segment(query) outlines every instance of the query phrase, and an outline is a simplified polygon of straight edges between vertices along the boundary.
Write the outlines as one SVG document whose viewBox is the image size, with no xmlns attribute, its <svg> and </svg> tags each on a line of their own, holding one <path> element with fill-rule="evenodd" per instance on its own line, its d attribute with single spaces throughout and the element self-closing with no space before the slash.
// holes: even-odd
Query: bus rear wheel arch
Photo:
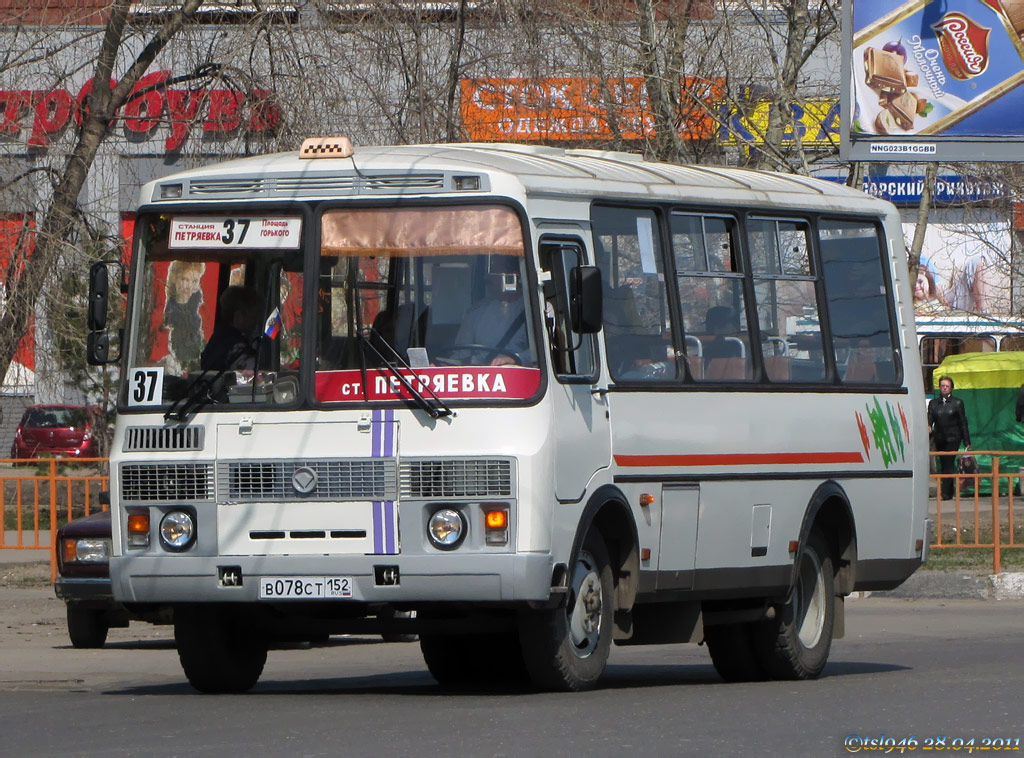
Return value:
<svg viewBox="0 0 1024 758">
<path fill-rule="evenodd" d="M 780 601 L 768 604 L 766 616 L 755 621 L 745 620 L 705 627 L 704 636 L 715 668 L 725 681 L 755 681 L 767 679 L 800 680 L 818 678 L 827 661 L 837 623 L 837 577 L 835 567 L 836 534 L 830 536 L 817 522 L 800 546 L 794 560 L 794 580 L 788 596 Z"/>
</svg>

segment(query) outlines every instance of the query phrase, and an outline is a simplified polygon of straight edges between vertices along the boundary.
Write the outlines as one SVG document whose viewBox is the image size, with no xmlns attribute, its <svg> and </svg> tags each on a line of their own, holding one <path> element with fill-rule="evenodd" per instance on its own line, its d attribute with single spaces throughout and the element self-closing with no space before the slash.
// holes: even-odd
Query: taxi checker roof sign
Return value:
<svg viewBox="0 0 1024 758">
<path fill-rule="evenodd" d="M 168 246 L 172 249 L 205 248 L 260 249 L 270 248 L 281 249 L 298 249 L 301 241 L 301 217 L 290 217 L 203 216 L 199 217 L 176 217 L 172 219 Z"/>
</svg>

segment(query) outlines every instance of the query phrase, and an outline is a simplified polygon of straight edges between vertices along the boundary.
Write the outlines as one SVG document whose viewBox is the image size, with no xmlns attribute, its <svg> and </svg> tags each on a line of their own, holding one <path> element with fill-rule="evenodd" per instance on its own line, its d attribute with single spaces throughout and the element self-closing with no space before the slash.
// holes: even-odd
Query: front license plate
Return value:
<svg viewBox="0 0 1024 758">
<path fill-rule="evenodd" d="M 355 585 L 352 577 L 323 576 L 319 577 L 260 577 L 259 582 L 259 599 L 306 599 L 329 598 L 353 598 Z"/>
</svg>

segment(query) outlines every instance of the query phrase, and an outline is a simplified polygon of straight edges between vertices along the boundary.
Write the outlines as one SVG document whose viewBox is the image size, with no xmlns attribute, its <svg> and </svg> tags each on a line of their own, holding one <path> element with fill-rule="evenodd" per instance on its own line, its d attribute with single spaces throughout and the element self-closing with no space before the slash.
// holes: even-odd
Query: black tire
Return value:
<svg viewBox="0 0 1024 758">
<path fill-rule="evenodd" d="M 594 688 L 603 672 L 609 656 L 615 607 L 613 578 L 607 548 L 600 534 L 592 529 L 587 535 L 570 572 L 570 584 L 566 605 L 562 608 L 537 612 L 525 612 L 520 615 L 520 636 L 524 663 L 534 685 L 540 689 L 554 691 L 581 691 Z"/>
<path fill-rule="evenodd" d="M 67 621 L 69 637 L 73 647 L 80 649 L 95 649 L 103 647 L 108 635 L 109 628 L 104 611 L 96 609 L 82 608 L 68 605 L 67 610 Z"/>
<path fill-rule="evenodd" d="M 267 642 L 248 631 L 243 621 L 216 607 L 194 606 L 181 606 L 174 611 L 174 634 L 180 663 L 190 684 L 200 692 L 212 694 L 245 692 L 252 688 L 259 679 L 267 658 Z"/>
<path fill-rule="evenodd" d="M 723 624 L 705 627 L 704 638 L 714 666 L 719 675 L 727 682 L 761 681 L 767 678 L 754 649 L 753 624 L 748 622 Z"/>
<path fill-rule="evenodd" d="M 758 623 L 754 632 L 755 652 L 763 668 L 773 679 L 802 680 L 818 678 L 824 668 L 830 651 L 835 620 L 835 581 L 832 556 L 827 541 L 819 531 L 814 529 L 800 552 L 796 583 L 786 603 L 775 608 L 775 617 Z"/>
<path fill-rule="evenodd" d="M 518 636 L 515 631 L 489 634 L 460 635 L 420 634 L 419 641 L 424 660 L 432 676 L 444 689 L 478 691 L 482 690 L 499 691 L 522 688 L 528 683 L 528 677 L 520 653 Z"/>
<path fill-rule="evenodd" d="M 389 605 L 384 608 L 377 615 L 377 619 L 411 619 L 416 618 L 416 611 L 398 611 Z M 418 635 L 413 633 L 382 633 L 381 637 L 384 642 L 391 643 L 410 643 L 418 640 Z"/>
</svg>

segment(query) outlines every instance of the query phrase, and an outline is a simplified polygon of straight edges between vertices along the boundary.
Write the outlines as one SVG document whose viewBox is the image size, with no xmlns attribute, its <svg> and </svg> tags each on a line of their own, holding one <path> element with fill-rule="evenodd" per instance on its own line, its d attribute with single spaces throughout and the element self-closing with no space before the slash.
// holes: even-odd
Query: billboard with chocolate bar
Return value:
<svg viewBox="0 0 1024 758">
<path fill-rule="evenodd" d="M 1024 60 L 1024 0 L 913 0 L 901 3 L 884 0 L 855 0 L 845 5 L 843 124 L 843 158 L 855 160 L 1020 160 L 1024 140 Z"/>
</svg>

